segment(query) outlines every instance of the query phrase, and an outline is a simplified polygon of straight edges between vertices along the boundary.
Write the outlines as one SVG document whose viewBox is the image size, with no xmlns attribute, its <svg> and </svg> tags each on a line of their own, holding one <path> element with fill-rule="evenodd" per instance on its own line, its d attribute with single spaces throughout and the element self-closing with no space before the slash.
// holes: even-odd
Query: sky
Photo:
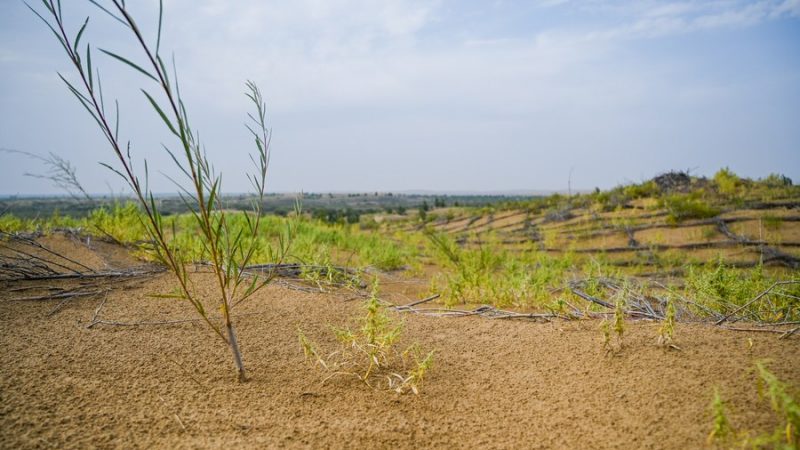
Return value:
<svg viewBox="0 0 800 450">
<path fill-rule="evenodd" d="M 710 176 L 723 166 L 750 178 L 781 172 L 800 183 L 800 0 L 586 1 L 354 0 L 165 0 L 161 54 L 174 55 L 183 96 L 191 119 L 228 193 L 248 191 L 249 154 L 255 150 L 244 123 L 252 108 L 244 94 L 246 80 L 255 80 L 264 94 L 273 135 L 267 190 L 278 192 L 358 192 L 418 190 L 492 192 L 608 188 L 623 183 L 638 182 L 672 169 Z M 70 161 L 87 190 L 94 193 L 124 192 L 124 183 L 98 162 L 115 164 L 114 155 L 96 126 L 58 78 L 57 71 L 72 81 L 77 78 L 58 42 L 20 0 L 0 0 L 0 148 L 43 154 L 52 152 Z M 129 141 L 138 170 L 148 160 L 151 188 L 159 193 L 176 191 L 168 178 L 179 175 L 161 146 L 177 147 L 139 89 L 155 90 L 155 84 L 97 51 L 92 60 L 100 72 L 106 97 L 120 100 L 122 138 Z M 86 16 L 92 16 L 82 41 L 142 61 L 142 54 L 126 29 L 85 0 L 63 0 L 64 13 L 71 33 L 76 33 Z M 47 172 L 38 160 L 0 151 L 0 195 L 58 194 L 61 190 L 44 180 L 25 175 Z M 157 0 L 128 0 L 129 9 L 151 41 L 155 41 L 159 9 Z"/>
</svg>

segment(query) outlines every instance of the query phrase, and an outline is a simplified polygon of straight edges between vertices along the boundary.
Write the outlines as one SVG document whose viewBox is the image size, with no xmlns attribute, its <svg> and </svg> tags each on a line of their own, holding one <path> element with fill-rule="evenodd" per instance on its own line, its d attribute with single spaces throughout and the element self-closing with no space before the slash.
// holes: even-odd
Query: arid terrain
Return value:
<svg viewBox="0 0 800 450">
<path fill-rule="evenodd" d="M 724 330 L 705 324 L 678 323 L 674 337 L 680 351 L 656 346 L 657 322 L 629 321 L 622 350 L 611 354 L 604 352 L 597 320 L 514 321 L 481 317 L 434 317 L 398 312 L 390 314 L 404 323 L 404 340 L 435 351 L 435 364 L 418 395 L 394 393 L 381 387 L 371 388 L 354 378 L 336 376 L 323 384 L 324 374 L 304 359 L 297 337 L 298 327 L 321 344 L 336 345 L 329 327 L 350 324 L 360 313 L 360 293 L 347 289 L 316 291 L 295 281 L 280 279 L 235 309 L 249 382 L 237 384 L 227 348 L 206 328 L 194 322 L 162 323 L 195 318 L 189 305 L 153 295 L 172 291 L 174 283 L 168 274 L 158 273 L 101 283 L 88 280 L 2 281 L 0 308 L 0 448 L 199 448 L 658 448 L 679 449 L 704 447 L 713 422 L 709 407 L 715 386 L 725 399 L 732 424 L 740 431 L 771 432 L 778 422 L 767 401 L 759 397 L 753 362 L 765 360 L 779 378 L 794 386 L 800 384 L 799 335 L 779 340 L 775 334 Z M 141 264 L 120 247 L 56 234 L 40 241 L 92 269 L 122 269 Z M 418 287 L 408 280 L 384 275 L 385 301 L 403 305 L 419 297 Z M 41 298 L 43 292 L 77 288 L 101 293 L 60 300 Z M 214 292 L 209 273 L 192 274 L 199 289 Z"/>
</svg>

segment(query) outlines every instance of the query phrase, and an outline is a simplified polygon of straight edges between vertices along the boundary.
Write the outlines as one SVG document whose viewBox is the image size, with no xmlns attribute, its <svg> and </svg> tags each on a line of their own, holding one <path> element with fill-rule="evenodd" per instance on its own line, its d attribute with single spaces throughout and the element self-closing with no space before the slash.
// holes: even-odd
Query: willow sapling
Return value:
<svg viewBox="0 0 800 450">
<path fill-rule="evenodd" d="M 144 76 L 147 82 L 155 84 L 157 91 L 140 90 L 176 141 L 179 151 L 174 153 L 167 145 L 163 146 L 191 187 L 186 188 L 177 183 L 182 201 L 194 218 L 217 286 L 216 307 L 221 313 L 221 323 L 210 315 L 205 300 L 198 295 L 188 274 L 181 250 L 168 239 L 169 234 L 153 193 L 148 186 L 149 175 L 146 159 L 143 183 L 133 165 L 130 141 L 123 143 L 119 136 L 119 102 L 115 100 L 113 108 L 105 103 L 99 71 L 93 65 L 93 48 L 88 43 L 82 48 L 81 41 L 89 21 L 88 16 L 73 38 L 67 33 L 60 0 L 42 0 L 45 9 L 42 13 L 27 5 L 46 25 L 57 39 L 77 73 L 79 81 L 75 84 L 59 73 L 59 76 L 96 124 L 109 144 L 117 160 L 116 166 L 102 164 L 126 181 L 142 209 L 141 222 L 154 245 L 155 255 L 175 277 L 179 285 L 176 293 L 166 296 L 188 301 L 207 325 L 231 349 L 240 383 L 247 378 L 232 315 L 233 306 L 250 297 L 273 278 L 275 272 L 259 275 L 244 271 L 259 249 L 257 237 L 260 228 L 269 156 L 271 130 L 267 127 L 265 102 L 256 84 L 248 80 L 246 95 L 255 106 L 255 114 L 248 114 L 251 122 L 246 125 L 254 140 L 257 150 L 256 156 L 250 155 L 255 171 L 247 175 L 255 191 L 252 213 L 243 212 L 245 225 L 235 225 L 222 205 L 222 178 L 212 167 L 202 146 L 197 131 L 191 127 L 187 110 L 182 99 L 173 57 L 172 74 L 168 72 L 161 54 L 161 34 L 163 19 L 163 2 L 159 2 L 158 29 L 154 46 L 148 42 L 123 0 L 110 0 L 105 6 L 94 0 L 90 2 L 121 25 L 134 39 L 146 63 L 139 66 L 132 59 L 104 49 L 99 51 Z M 280 262 L 288 251 L 289 239 L 281 238 L 276 252 L 269 248 L 269 255 Z"/>
</svg>

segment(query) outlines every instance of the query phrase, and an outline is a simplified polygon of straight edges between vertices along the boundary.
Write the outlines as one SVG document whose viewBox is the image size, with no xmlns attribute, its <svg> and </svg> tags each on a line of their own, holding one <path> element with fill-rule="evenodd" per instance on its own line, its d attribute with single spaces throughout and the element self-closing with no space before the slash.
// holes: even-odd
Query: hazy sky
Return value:
<svg viewBox="0 0 800 450">
<path fill-rule="evenodd" d="M 622 182 L 638 181 L 670 169 L 688 169 L 710 175 L 723 165 L 749 177 L 781 172 L 800 182 L 800 0 L 616 1 L 586 0 L 477 1 L 355 0 L 165 0 L 165 30 L 161 49 L 174 52 L 190 115 L 229 192 L 247 190 L 244 172 L 252 144 L 242 123 L 250 106 L 243 94 L 246 79 L 257 81 L 266 96 L 274 136 L 270 191 L 344 191 L 565 189 L 571 170 L 573 188 L 609 187 Z M 112 153 L 91 120 L 57 77 L 56 71 L 75 77 L 60 46 L 20 0 L 0 0 L 0 147 L 40 153 L 55 152 L 73 162 L 88 191 L 102 193 L 122 186 L 98 161 L 114 162 Z M 175 174 L 159 143 L 173 144 L 137 89 L 151 83 L 98 53 L 93 63 L 101 68 L 106 96 L 121 99 L 122 135 L 131 140 L 136 160 L 147 157 L 152 168 Z M 92 44 L 142 59 L 124 29 L 84 0 L 62 0 L 74 34 L 87 14 L 93 15 L 86 35 Z M 57 192 L 49 183 L 22 175 L 43 170 L 36 161 L 0 152 L 0 195 Z M 152 37 L 157 19 L 156 0 L 127 0 L 139 22 Z M 152 175 L 156 191 L 175 191 L 162 176 Z"/>
</svg>

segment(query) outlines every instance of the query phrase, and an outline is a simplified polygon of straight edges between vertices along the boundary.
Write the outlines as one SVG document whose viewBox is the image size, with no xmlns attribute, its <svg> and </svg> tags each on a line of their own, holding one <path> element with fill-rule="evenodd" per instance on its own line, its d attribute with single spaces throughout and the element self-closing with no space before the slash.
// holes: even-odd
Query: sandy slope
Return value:
<svg viewBox="0 0 800 450">
<path fill-rule="evenodd" d="M 657 324 L 630 324 L 626 347 L 617 357 L 604 355 L 601 346 L 596 321 L 536 323 L 495 321 L 481 318 L 435 318 L 405 315 L 405 343 L 418 342 L 426 349 L 436 349 L 436 364 L 419 397 L 371 389 L 354 379 L 338 378 L 321 386 L 322 373 L 305 363 L 297 341 L 297 326 L 323 345 L 334 346 L 329 325 L 345 325 L 359 310 L 349 293 L 313 294 L 271 285 L 239 309 L 239 334 L 251 381 L 237 384 L 228 350 L 203 327 L 192 323 L 141 327 L 101 326 L 85 329 L 102 298 L 75 299 L 57 314 L 47 317 L 55 301 L 10 301 L 20 283 L 0 285 L 0 448 L 60 447 L 266 448 L 702 448 L 710 428 L 709 402 L 715 385 L 729 401 L 732 423 L 742 429 L 767 430 L 776 425 L 767 403 L 758 399 L 752 361 L 770 358 L 770 368 L 783 379 L 800 386 L 800 339 L 777 340 L 773 335 L 722 331 L 699 325 L 679 325 L 677 339 L 684 351 L 666 351 L 654 345 Z M 147 295 L 171 290 L 172 282 L 166 275 L 154 277 L 145 284 L 110 293 L 100 315 L 103 319 L 119 321 L 158 320 L 193 317 L 186 305 Z M 211 280 L 206 273 L 194 275 L 200 288 L 211 292 Z"/>
</svg>

